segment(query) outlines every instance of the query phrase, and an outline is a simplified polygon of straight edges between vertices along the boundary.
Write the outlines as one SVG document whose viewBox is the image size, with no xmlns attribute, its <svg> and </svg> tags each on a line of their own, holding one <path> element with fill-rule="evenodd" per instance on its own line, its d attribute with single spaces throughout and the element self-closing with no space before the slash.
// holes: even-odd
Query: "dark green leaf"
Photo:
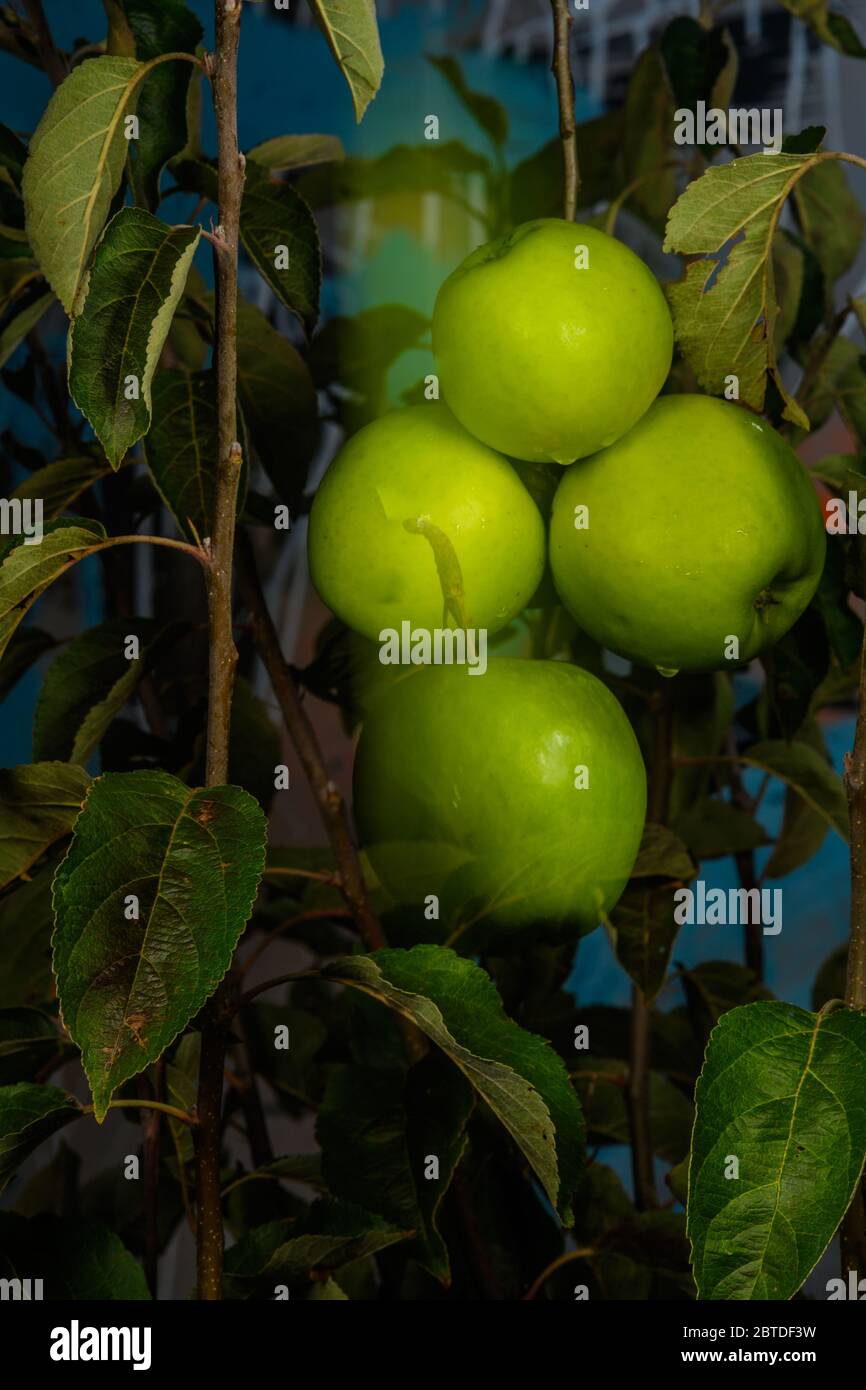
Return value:
<svg viewBox="0 0 866 1390">
<path fill-rule="evenodd" d="M 345 78 L 351 93 L 356 119 L 359 123 L 367 107 L 378 91 L 383 75 L 383 61 L 379 39 L 374 0 L 308 0 L 311 9 Z"/>
<path fill-rule="evenodd" d="M 652 225 L 660 228 L 676 196 L 675 169 L 661 167 L 671 160 L 671 146 L 673 127 L 673 105 L 665 77 L 664 63 L 658 46 L 652 45 L 640 56 L 630 78 L 625 100 L 625 133 L 623 147 L 624 166 L 627 182 L 643 180 L 632 192 L 631 200 L 645 215 Z"/>
<path fill-rule="evenodd" d="M 622 170 L 621 151 L 625 125 L 623 108 L 618 109 L 576 127 L 581 164 L 581 207 L 592 207 L 597 201 L 613 199 L 627 182 Z M 509 221 L 512 226 L 537 217 L 562 216 L 562 147 L 560 138 L 555 137 L 514 168 L 509 181 Z"/>
<path fill-rule="evenodd" d="M 573 1074 L 584 1112 L 589 1143 L 631 1143 L 626 1097 L 628 1062 L 602 1058 L 587 1054 L 581 1060 Z M 662 1074 L 651 1071 L 649 1081 L 652 1144 L 654 1152 L 669 1162 L 676 1162 L 688 1153 L 693 1117 L 693 1107 L 683 1092 Z"/>
<path fill-rule="evenodd" d="M 318 409 L 315 389 L 308 367 L 293 345 L 274 328 L 259 309 L 241 299 L 238 305 L 237 349 L 238 353 L 238 392 L 245 422 L 254 448 L 279 497 L 293 510 L 297 509 L 306 483 L 308 465 L 318 441 Z"/>
<path fill-rule="evenodd" d="M 165 163 L 185 146 L 187 137 L 186 108 L 188 90 L 194 69 L 189 62 L 166 62 L 153 69 L 143 86 L 138 105 L 140 136 L 134 147 L 133 180 L 138 200 L 152 211 L 157 204 L 160 173 Z M 135 40 L 135 56 L 141 61 L 147 61 L 166 53 L 183 52 L 194 54 L 202 35 L 202 26 L 183 0 L 123 0 L 123 7 Z"/>
<path fill-rule="evenodd" d="M 0 331 L 0 367 L 4 366 L 23 341 L 27 335 L 38 323 L 44 314 L 54 301 L 54 294 L 43 294 L 16 308 Z"/>
<path fill-rule="evenodd" d="M 27 1277 L 34 1268 L 45 1271 L 45 1298 L 54 1301 L 150 1300 L 144 1271 L 113 1231 L 92 1223 L 41 1215 L 28 1220 L 14 1213 L 3 1212 L 0 1216 L 0 1248 L 18 1277 Z"/>
<path fill-rule="evenodd" d="M 819 39 L 846 54 L 858 57 L 866 57 L 866 50 L 847 16 L 829 11 L 830 0 L 780 0 L 785 8 L 806 23 Z"/>
<path fill-rule="evenodd" d="M 155 1060 L 191 1019 L 227 972 L 235 946 L 250 914 L 264 862 L 265 820 L 259 805 L 237 787 L 190 788 L 164 772 L 107 773 L 92 784 L 69 851 L 55 878 L 54 968 L 66 1029 L 81 1049 L 98 1120 L 103 1120 L 115 1089 Z M 138 899 L 138 918 L 128 919 L 130 893 Z"/>
<path fill-rule="evenodd" d="M 699 861 L 753 850 L 770 842 L 762 826 L 746 811 L 730 802 L 707 796 L 701 798 L 676 820 L 675 831 L 687 845 L 692 855 Z"/>
<path fill-rule="evenodd" d="M 317 1103 L 322 1088 L 321 1067 L 314 1059 L 328 1038 L 328 1029 L 321 1019 L 299 1008 L 268 1004 L 257 1004 L 245 1010 L 243 1017 L 245 1033 L 253 1062 L 257 1070 L 285 1097 L 309 1107 Z M 289 1047 L 275 1047 L 277 1029 L 287 1029 Z"/>
<path fill-rule="evenodd" d="M 457 60 L 449 55 L 428 55 L 426 60 L 437 69 L 468 112 L 496 146 L 501 147 L 507 138 L 509 125 L 507 111 L 500 102 L 486 94 L 474 91 L 467 86 L 463 72 Z"/>
<path fill-rule="evenodd" d="M 90 422 L 113 468 L 117 468 L 126 452 L 151 426 L 151 383 L 200 235 L 199 227 L 170 227 L 139 208 L 121 208 L 107 227 L 97 247 L 92 268 L 84 280 L 76 302 L 69 343 L 69 386 L 75 403 Z"/>
<path fill-rule="evenodd" d="M 744 763 L 768 771 L 788 784 L 844 839 L 848 840 L 848 817 L 846 796 L 841 779 L 814 748 L 800 742 L 789 744 L 781 740 L 770 740 L 748 747 L 741 756 Z"/>
<path fill-rule="evenodd" d="M 834 949 L 821 965 L 815 979 L 812 992 L 812 1008 L 817 1011 L 831 1000 L 844 998 L 846 986 L 848 947 L 847 942 Z"/>
<path fill-rule="evenodd" d="M 472 1088 L 462 1075 L 440 1057 L 431 1054 L 404 1073 L 379 1071 L 357 1066 L 336 1067 L 331 1074 L 317 1121 L 317 1137 L 322 1149 L 322 1173 L 332 1194 L 359 1204 L 400 1229 L 416 1231 L 410 1254 L 442 1282 L 450 1281 L 449 1254 L 438 1228 L 437 1215 L 465 1146 L 465 1127 L 475 1102 Z M 432 1177 L 428 1172 L 431 1156 L 438 1160 L 438 1172 Z"/>
<path fill-rule="evenodd" d="M 608 924 L 619 963 L 649 1001 L 654 999 L 665 982 L 673 945 L 680 928 L 674 917 L 676 905 L 670 883 L 651 887 L 633 882 L 628 886 L 609 916 Z"/>
<path fill-rule="evenodd" d="M 694 109 L 701 99 L 712 107 L 714 89 L 729 60 L 729 43 L 724 30 L 718 27 L 708 30 L 691 17 L 679 16 L 666 25 L 659 41 L 659 47 L 665 68 L 667 80 L 672 90 L 676 107 Z"/>
<path fill-rule="evenodd" d="M 26 1157 L 47 1138 L 80 1116 L 82 1112 L 63 1091 L 51 1086 L 21 1082 L 14 1085 L 0 1087 L 0 1192 L 6 1186 Z"/>
<path fill-rule="evenodd" d="M 157 372 L 153 384 L 152 401 L 153 423 L 145 444 L 147 462 L 156 487 L 184 534 L 190 538 L 211 536 L 213 529 L 217 468 L 217 431 L 215 382 L 211 370 L 192 373 L 177 369 L 165 369 Z"/>
<path fill-rule="evenodd" d="M 858 256 L 866 223 L 859 201 L 850 190 L 843 165 L 837 161 L 824 161 L 807 171 L 795 185 L 794 199 L 803 238 L 817 258 L 823 272 L 828 305 L 832 305 L 835 281 L 850 268 Z"/>
<path fill-rule="evenodd" d="M 467 176 L 479 173 L 489 178 L 492 172 L 486 157 L 469 149 L 458 141 L 424 142 L 417 146 L 396 145 L 377 157 L 351 157 L 301 175 L 297 182 L 298 189 L 311 207 L 320 208 L 348 201 L 414 193 L 436 192 L 465 206 L 468 194 Z"/>
<path fill-rule="evenodd" d="M 570 1200 L 582 1167 L 583 1129 L 580 1108 L 563 1064 L 546 1041 L 522 1029 L 505 1015 L 498 993 L 488 976 L 472 962 L 440 946 L 420 945 L 410 950 L 382 950 L 363 957 L 347 958 L 325 968 L 325 976 L 371 994 L 413 1021 L 460 1069 L 517 1143 L 565 1222 L 570 1221 Z"/>
<path fill-rule="evenodd" d="M 33 755 L 37 761 L 64 760 L 85 765 L 113 719 L 132 697 L 140 680 L 159 653 L 164 643 L 177 633 L 178 628 L 168 629 L 157 620 L 125 617 L 110 620 L 76 637 L 48 668 L 37 702 L 34 716 Z M 124 654 L 128 637 L 138 637 L 140 656 L 131 660 Z"/>
<path fill-rule="evenodd" d="M 708 961 L 682 972 L 682 982 L 686 994 L 688 1011 L 702 1040 L 707 1038 L 724 1013 L 737 1006 L 772 997 L 753 971 L 747 967 L 731 961 Z"/>
<path fill-rule="evenodd" d="M 60 1042 L 56 1028 L 48 1016 L 37 1009 L 17 1007 L 0 1009 L 0 1086 L 7 1086 L 20 1081 L 31 1081 L 41 1066 L 59 1050 Z"/>
<path fill-rule="evenodd" d="M 101 479 L 110 474 L 111 469 L 104 461 L 88 455 L 66 458 L 60 458 L 36 470 L 15 489 L 13 496 L 23 498 L 42 498 L 44 518 L 52 520 L 57 519 L 85 492 Z"/>
<path fill-rule="evenodd" d="M 313 1270 L 333 1270 L 368 1256 L 406 1238 L 409 1233 L 388 1226 L 370 1213 L 346 1203 L 323 1199 L 314 1203 L 307 1215 L 296 1221 L 278 1221 L 253 1229 L 226 1253 L 225 1274 L 233 1281 L 260 1281 L 264 1285 L 307 1278 Z"/>
<path fill-rule="evenodd" d="M 55 639 L 48 633 L 34 626 L 29 626 L 16 632 L 8 645 L 0 663 L 0 701 L 4 700 L 17 683 L 40 658 L 55 645 Z"/>
<path fill-rule="evenodd" d="M 311 333 L 318 317 L 321 280 L 321 253 L 317 228 L 308 206 L 292 185 L 270 179 L 266 171 L 248 161 L 241 211 L 240 230 L 243 245 L 256 267 L 279 299 L 299 317 L 307 333 Z"/>
<path fill-rule="evenodd" d="M 54 866 L 49 864 L 31 879 L 25 881 L 0 899 L 0 960 L 4 961 L 0 976 L 0 1007 L 44 1004 L 50 999 L 53 991 L 50 956 L 50 938 L 53 925 L 51 890 Z"/>
<path fill-rule="evenodd" d="M 70 832 L 83 804 L 90 778 L 82 768 L 62 762 L 47 762 L 0 770 L 0 887 L 4 886 L 31 867 L 53 843 Z"/>
<path fill-rule="evenodd" d="M 350 433 L 381 415 L 387 407 L 387 374 L 391 366 L 405 351 L 419 346 L 429 329 L 429 322 L 424 316 L 407 306 L 396 304 L 384 304 L 365 310 L 352 317 L 337 316 L 328 320 L 311 344 L 309 363 L 316 384 L 322 388 L 336 383 L 353 393 L 347 401 L 342 395 L 337 399 L 345 427 Z"/>
<path fill-rule="evenodd" d="M 818 1016 L 784 1003 L 758 1002 L 725 1013 L 711 1036 L 696 1093 L 697 1108 L 689 1181 L 688 1226 L 699 1298 L 788 1300 L 797 1292 L 833 1237 L 859 1183 L 866 1153 L 866 1110 L 862 1103 L 862 1078 L 866 1061 L 866 1017 L 848 1008 Z M 732 1158 L 738 1159 L 738 1177 L 730 1177 Z"/>
<path fill-rule="evenodd" d="M 644 828 L 642 840 L 630 878 L 663 877 L 671 879 L 688 879 L 694 876 L 695 866 L 686 846 L 678 836 L 666 826 L 648 821 Z"/>
</svg>

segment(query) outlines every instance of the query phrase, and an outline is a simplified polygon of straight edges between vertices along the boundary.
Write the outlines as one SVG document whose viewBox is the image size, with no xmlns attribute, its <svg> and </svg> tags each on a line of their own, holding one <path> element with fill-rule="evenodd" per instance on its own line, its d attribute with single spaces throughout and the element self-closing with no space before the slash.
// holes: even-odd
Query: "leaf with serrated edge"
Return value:
<svg viewBox="0 0 866 1390">
<path fill-rule="evenodd" d="M 249 161 L 246 170 L 246 179 L 240 214 L 240 236 L 247 253 L 278 298 L 301 319 L 307 333 L 311 332 L 317 321 L 322 270 L 320 245 L 316 224 L 306 203 L 290 184 L 269 179 L 266 172 Z M 277 269 L 277 247 L 285 247 L 288 254 L 288 267 Z"/>
<path fill-rule="evenodd" d="M 309 5 L 350 88 L 356 119 L 359 123 L 369 103 L 375 96 L 381 83 L 384 67 L 375 12 L 375 0 L 308 0 Z"/>
<path fill-rule="evenodd" d="M 739 377 L 739 398 L 758 411 L 763 407 L 767 375 L 771 373 L 785 402 L 784 416 L 807 430 L 810 420 L 786 390 L 778 372 L 773 342 L 777 309 L 772 256 L 774 235 L 784 202 L 800 177 L 826 159 L 827 155 L 758 154 L 712 168 L 688 186 L 669 213 L 664 250 L 710 257 L 688 264 L 684 279 L 666 287 L 681 349 L 704 389 L 721 395 L 731 374 Z M 711 257 L 732 241 L 731 249 L 723 265 Z M 718 271 L 712 287 L 707 289 L 708 280 Z"/>
<path fill-rule="evenodd" d="M 0 1088 L 0 1192 L 7 1185 L 24 1159 L 47 1138 L 81 1115 L 81 1111 L 64 1092 L 52 1086 L 23 1082 Z"/>
<path fill-rule="evenodd" d="M 340 960 L 325 968 L 325 976 L 366 992 L 412 1020 L 457 1065 L 517 1143 L 565 1223 L 571 1222 L 571 1198 L 581 1171 L 583 1151 L 583 1125 L 579 1104 L 562 1062 L 545 1040 L 524 1030 L 506 1016 L 498 992 L 487 974 L 472 962 L 441 946 L 421 945 L 408 950 L 381 950 L 366 956 Z"/>
<path fill-rule="evenodd" d="M 59 839 L 70 832 L 82 806 L 90 780 L 83 768 L 63 762 L 39 762 L 0 770 L 0 887 L 4 887 L 27 870 Z"/>
<path fill-rule="evenodd" d="M 847 1008 L 816 1015 L 787 1004 L 761 1001 L 726 1012 L 711 1034 L 697 1088 L 687 1214 L 694 1272 L 701 1299 L 789 1299 L 797 1292 L 829 1244 L 857 1188 L 866 1155 L 866 1108 L 862 1083 L 866 1064 L 866 1016 Z M 737 1182 L 724 1177 L 730 1154 L 740 1159 Z"/>
<path fill-rule="evenodd" d="M 96 1118 L 104 1119 L 114 1090 L 157 1058 L 197 1012 L 228 970 L 233 951 L 251 912 L 263 866 L 266 820 L 257 802 L 238 787 L 190 788 L 165 772 L 108 773 L 92 783 L 69 850 L 55 877 L 53 961 L 64 1025 L 79 1047 L 93 1094 Z M 139 920 L 126 920 L 125 899 L 131 893 L 139 899 Z"/>
<path fill-rule="evenodd" d="M 106 540 L 106 533 L 100 523 L 85 519 L 72 518 L 45 524 L 41 544 L 29 546 L 21 535 L 3 551 L 0 566 L 0 657 L 5 651 L 11 638 L 31 606 L 54 580 L 86 553 Z"/>
<path fill-rule="evenodd" d="M 108 225 L 95 253 L 93 266 L 81 284 L 69 337 L 69 386 L 74 402 L 92 425 L 113 468 L 117 468 L 129 448 L 149 430 L 151 418 L 151 382 L 200 237 L 200 227 L 171 227 L 138 208 L 122 208 Z M 137 393 L 132 400 L 126 394 L 131 377 L 137 382 Z"/>
<path fill-rule="evenodd" d="M 28 238 L 42 270 L 67 312 L 72 314 L 75 297 L 89 257 L 121 180 L 128 149 L 124 128 L 124 116 L 134 113 L 142 81 L 162 58 L 144 64 L 127 57 L 105 56 L 85 60 L 76 67 L 54 93 L 32 137 L 22 185 Z"/>
</svg>

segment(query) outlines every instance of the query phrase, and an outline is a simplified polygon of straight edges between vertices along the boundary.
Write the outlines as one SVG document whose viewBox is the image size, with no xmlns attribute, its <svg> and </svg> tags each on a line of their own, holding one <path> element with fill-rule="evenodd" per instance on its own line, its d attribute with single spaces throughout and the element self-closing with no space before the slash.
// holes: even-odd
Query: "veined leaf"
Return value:
<svg viewBox="0 0 866 1390">
<path fill-rule="evenodd" d="M 237 326 L 238 390 L 245 423 L 258 456 L 279 497 L 292 508 L 297 508 L 306 483 L 307 469 L 318 439 L 318 412 L 315 388 L 307 365 L 294 346 L 273 327 L 261 311 L 249 303 L 239 300 Z"/>
<path fill-rule="evenodd" d="M 817 750 L 802 742 L 789 743 L 780 739 L 766 741 L 750 746 L 741 756 L 741 762 L 769 772 L 784 781 L 847 842 L 849 833 L 847 799 L 842 781 Z"/>
<path fill-rule="evenodd" d="M 857 1188 L 866 1156 L 866 1108 L 863 1104 L 863 1077 L 866 1064 L 866 1017 L 850 1008 L 816 1015 L 787 1004 L 761 1001 L 726 1012 L 711 1035 L 696 1092 L 697 1108 L 689 1176 L 688 1230 L 699 1297 L 707 1299 L 789 1299 L 796 1293 L 830 1242 Z M 732 1159 L 738 1160 L 738 1174 L 731 1177 Z"/>
<path fill-rule="evenodd" d="M 32 137 L 22 183 L 28 239 L 42 270 L 67 312 L 71 315 L 79 284 L 120 182 L 128 149 L 123 117 L 135 112 L 142 82 L 163 58 L 144 64 L 127 57 L 104 56 L 88 59 L 76 66 L 54 93 Z"/>
<path fill-rule="evenodd" d="M 4 887 L 32 866 L 54 842 L 70 832 L 83 804 L 90 778 L 82 768 L 62 762 L 27 764 L 0 771 L 0 887 Z"/>
<path fill-rule="evenodd" d="M 359 123 L 369 103 L 375 96 L 381 83 L 384 67 L 379 39 L 374 0 L 308 0 L 309 5 L 350 88 L 356 119 Z"/>
<path fill-rule="evenodd" d="M 390 1227 L 370 1213 L 348 1203 L 320 1198 L 297 1220 L 274 1221 L 251 1229 L 226 1253 L 225 1270 L 228 1277 L 239 1282 L 264 1278 L 272 1289 L 274 1281 L 308 1278 L 312 1270 L 335 1269 L 365 1258 L 406 1238 L 409 1233 Z"/>
<path fill-rule="evenodd" d="M 437 1215 L 466 1144 L 465 1128 L 474 1106 L 474 1094 L 467 1080 L 440 1056 L 431 1054 L 404 1073 L 357 1066 L 338 1066 L 332 1070 L 317 1122 L 317 1137 L 322 1149 L 322 1176 L 331 1194 L 365 1207 L 398 1228 L 417 1231 L 410 1254 L 442 1282 L 450 1281 L 449 1253 L 437 1226 Z M 435 1152 L 440 1166 L 435 1180 L 424 1173 L 428 1155 Z"/>
<path fill-rule="evenodd" d="M 153 424 L 145 444 L 147 462 L 156 487 L 184 534 L 194 540 L 194 526 L 201 537 L 211 536 L 216 488 L 217 435 L 215 383 L 211 371 L 191 373 L 176 368 L 159 371 L 154 379 L 152 395 Z"/>
<path fill-rule="evenodd" d="M 341 160 L 345 157 L 341 141 L 333 135 L 301 134 L 275 137 L 255 146 L 247 152 L 247 159 L 272 172 L 282 172 L 298 168 Z"/>
<path fill-rule="evenodd" d="M 108 773 L 92 784 L 69 850 L 55 877 L 54 969 L 65 1026 L 81 1050 L 99 1122 L 105 1117 L 114 1090 L 159 1057 L 200 1008 L 224 976 L 254 900 L 264 862 L 265 817 L 255 800 L 236 786 L 193 789 L 163 772 Z"/>
<path fill-rule="evenodd" d="M 337 961 L 324 969 L 324 976 L 365 992 L 406 1016 L 441 1048 L 462 1072 L 514 1139 L 565 1222 L 571 1221 L 571 1198 L 579 1179 L 583 1150 L 583 1125 L 579 1104 L 562 1062 L 546 1041 L 522 1029 L 505 1015 L 499 995 L 488 975 L 471 961 L 441 946 L 420 945 L 408 950 L 385 950 Z"/>
<path fill-rule="evenodd" d="M 7 1185 L 25 1158 L 47 1138 L 80 1116 L 82 1112 L 63 1091 L 51 1086 L 24 1082 L 0 1087 L 0 1192 Z"/>
<path fill-rule="evenodd" d="M 849 187 L 844 167 L 839 161 L 825 160 L 804 174 L 794 187 L 793 195 L 803 238 L 814 253 L 823 272 L 825 293 L 828 307 L 832 308 L 835 281 L 849 269 L 856 260 L 862 243 L 866 221 L 859 202 Z"/>
<path fill-rule="evenodd" d="M 109 474 L 111 470 L 104 461 L 88 454 L 75 457 L 58 459 L 34 471 L 15 489 L 13 496 L 19 498 L 38 498 L 42 500 L 44 516 L 49 520 L 57 519 L 80 496 L 98 481 Z"/>
<path fill-rule="evenodd" d="M 106 533 L 100 523 L 85 519 L 72 518 L 61 521 L 50 522 L 45 525 L 41 544 L 27 545 L 23 536 L 16 537 L 0 549 L 0 657 L 4 653 L 12 636 L 29 609 L 51 582 L 85 554 L 106 540 Z"/>
<path fill-rule="evenodd" d="M 675 903 L 671 884 L 653 885 L 634 881 L 629 884 L 607 919 L 607 924 L 618 961 L 649 1002 L 655 999 L 665 982 L 673 946 L 680 929 L 675 919 Z"/>
<path fill-rule="evenodd" d="M 187 140 L 186 104 L 188 90 L 193 72 L 192 65 L 183 61 L 156 65 L 145 82 L 138 103 L 140 134 L 134 145 L 135 158 L 132 175 L 137 198 L 152 210 L 157 204 L 160 172 L 167 161 L 184 148 Z M 182 0 L 123 0 L 123 9 L 135 41 L 135 55 L 139 61 L 148 61 L 166 53 L 182 51 L 193 55 L 203 33 L 199 20 Z"/>
<path fill-rule="evenodd" d="M 271 180 L 265 171 L 248 161 L 240 217 L 240 233 L 243 244 L 254 264 L 280 300 L 300 318 L 308 334 L 312 331 L 318 316 L 321 275 L 321 254 L 316 224 L 306 203 L 290 184 Z"/>
<path fill-rule="evenodd" d="M 92 425 L 112 465 L 116 470 L 128 449 L 147 432 L 151 421 L 151 382 L 201 233 L 198 227 L 171 227 L 140 209 L 122 208 L 109 224 L 97 248 L 93 266 L 81 284 L 69 338 L 69 384 L 73 400 Z"/>
<path fill-rule="evenodd" d="M 170 635 L 164 624 L 154 620 L 128 616 L 110 620 L 76 637 L 48 668 L 36 705 L 33 733 L 33 757 L 39 761 L 59 759 L 85 765 L 111 722 L 131 697 L 139 681 L 159 649 L 161 639 Z M 131 634 L 138 638 L 140 649 L 139 658 L 127 659 L 124 645 Z"/>
<path fill-rule="evenodd" d="M 802 176 L 828 159 L 822 154 L 758 154 L 712 168 L 688 186 L 669 213 L 664 250 L 707 257 L 688 264 L 684 279 L 667 287 L 680 347 L 705 390 L 721 395 L 730 374 L 739 377 L 739 398 L 758 411 L 763 407 L 768 373 L 772 375 L 785 402 L 784 416 L 807 430 L 810 420 L 786 391 L 776 365 L 774 341 L 778 302 L 773 276 L 772 250 L 777 223 L 784 201 Z M 712 258 L 731 242 L 725 262 Z"/>
<path fill-rule="evenodd" d="M 509 125 L 507 111 L 499 101 L 486 94 L 474 91 L 467 86 L 460 64 L 450 55 L 428 55 L 426 60 L 437 69 L 468 112 L 496 146 L 501 147 L 507 138 Z"/>
</svg>

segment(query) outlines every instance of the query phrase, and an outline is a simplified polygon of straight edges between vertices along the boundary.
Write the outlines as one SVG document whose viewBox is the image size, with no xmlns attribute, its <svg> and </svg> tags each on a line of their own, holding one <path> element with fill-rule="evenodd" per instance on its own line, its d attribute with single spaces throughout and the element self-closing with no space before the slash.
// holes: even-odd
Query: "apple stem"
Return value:
<svg viewBox="0 0 866 1390">
<path fill-rule="evenodd" d="M 404 529 L 411 533 L 423 536 L 432 548 L 443 599 L 443 626 L 447 626 L 450 614 L 459 628 L 466 629 L 465 600 L 462 572 L 454 546 L 445 532 L 425 517 L 404 520 Z"/>
<path fill-rule="evenodd" d="M 554 24 L 553 58 L 551 68 L 556 81 L 559 109 L 559 128 L 562 145 L 564 176 L 563 208 L 565 220 L 574 221 L 576 217 L 580 184 L 580 179 L 575 117 L 575 94 L 570 62 L 570 30 L 572 18 L 568 8 L 568 0 L 551 0 Z"/>
</svg>

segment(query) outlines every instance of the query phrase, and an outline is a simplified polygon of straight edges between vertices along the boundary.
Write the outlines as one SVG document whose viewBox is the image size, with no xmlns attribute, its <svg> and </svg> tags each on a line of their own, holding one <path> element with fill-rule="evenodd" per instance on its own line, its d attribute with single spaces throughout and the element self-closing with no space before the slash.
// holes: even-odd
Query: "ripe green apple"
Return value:
<svg viewBox="0 0 866 1390">
<path fill-rule="evenodd" d="M 540 512 L 508 461 L 465 432 L 444 404 L 433 402 L 394 411 L 361 429 L 341 449 L 329 467 L 315 497 L 310 516 L 308 546 L 310 569 L 316 589 L 335 614 L 354 630 L 376 641 L 384 629 L 398 629 L 404 621 L 428 631 L 453 625 L 444 620 L 443 582 L 449 588 L 457 558 L 466 626 L 494 632 L 506 625 L 527 603 L 543 574 L 546 544 Z"/>
<path fill-rule="evenodd" d="M 464 426 L 491 447 L 522 460 L 568 464 L 612 443 L 634 425 L 655 399 L 669 372 L 673 345 L 672 323 L 664 296 L 651 271 L 628 247 L 594 227 L 558 219 L 540 219 L 520 225 L 506 236 L 477 248 L 442 284 L 433 314 L 433 344 L 443 397 Z"/>
<path fill-rule="evenodd" d="M 398 902 L 416 905 L 420 916 L 431 894 L 440 900 L 440 920 L 475 921 L 513 938 L 514 932 L 538 923 L 574 937 L 592 930 L 621 894 L 633 866 L 641 838 L 646 804 L 645 770 L 637 740 L 620 705 L 602 682 L 582 669 L 563 662 L 495 657 L 482 677 L 453 666 L 416 668 L 387 690 L 366 715 L 357 750 L 354 774 L 355 815 L 372 867 Z"/>
<path fill-rule="evenodd" d="M 783 636 L 809 604 L 822 574 L 826 542 L 820 506 L 810 481 L 796 455 L 767 422 L 735 404 L 698 394 L 661 397 L 626 437 L 565 471 L 554 501 L 550 530 L 550 566 L 562 602 L 589 636 L 618 654 L 667 672 L 720 670 L 732 661 L 748 661 Z"/>
</svg>

